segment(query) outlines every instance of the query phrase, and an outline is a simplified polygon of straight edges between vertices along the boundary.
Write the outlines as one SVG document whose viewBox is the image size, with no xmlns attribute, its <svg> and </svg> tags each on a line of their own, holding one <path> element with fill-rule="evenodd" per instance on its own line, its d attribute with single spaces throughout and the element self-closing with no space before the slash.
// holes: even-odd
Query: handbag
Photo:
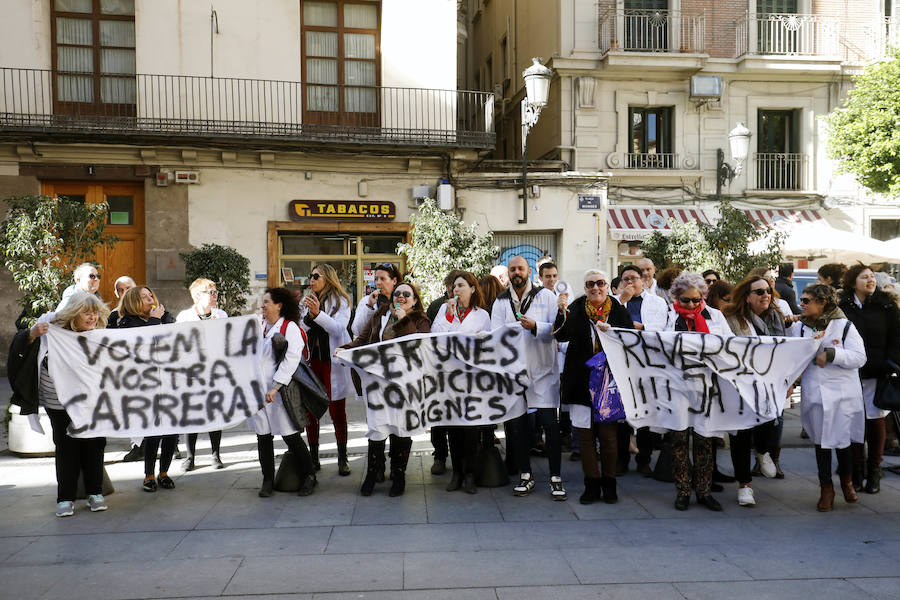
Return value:
<svg viewBox="0 0 900 600">
<path fill-rule="evenodd" d="M 624 408 L 619 391 L 608 365 L 605 352 L 600 352 L 587 361 L 586 365 L 591 369 L 589 379 L 589 391 L 592 403 L 592 413 L 593 421 L 599 423 L 607 423 L 619 421 L 626 418 Z"/>
<path fill-rule="evenodd" d="M 878 380 L 874 397 L 874 405 L 878 408 L 883 410 L 900 411 L 900 367 L 895 363 L 891 361 L 886 361 L 893 372 L 888 375 L 882 377 Z"/>
<path fill-rule="evenodd" d="M 321 419 L 328 410 L 330 401 L 326 388 L 312 370 L 305 358 L 301 358 L 297 368 L 292 376 L 292 380 L 288 387 L 282 389 L 282 398 L 295 425 L 300 427 L 298 421 L 299 414 L 293 414 L 301 409 L 309 413 L 317 419 Z M 273 353 L 276 365 L 280 364 L 286 354 L 287 342 L 284 336 L 288 321 L 284 321 L 281 328 L 281 332 L 272 336 Z M 287 406 L 295 403 L 299 400 L 299 406 L 295 407 Z M 301 329 L 301 334 L 305 339 L 305 332 Z M 307 421 L 304 415 L 303 422 L 304 427 Z"/>
</svg>

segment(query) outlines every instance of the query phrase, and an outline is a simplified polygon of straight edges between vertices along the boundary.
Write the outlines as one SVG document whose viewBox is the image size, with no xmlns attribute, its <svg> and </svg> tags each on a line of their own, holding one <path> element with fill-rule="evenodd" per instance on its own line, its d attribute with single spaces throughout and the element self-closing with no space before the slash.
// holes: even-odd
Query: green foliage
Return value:
<svg viewBox="0 0 900 600">
<path fill-rule="evenodd" d="M 855 87 L 850 93 L 845 105 L 824 118 L 830 127 L 828 143 L 829 156 L 838 160 L 840 171 L 853 173 L 862 185 L 874 192 L 900 195 L 900 96 L 897 92 L 900 87 L 900 50 L 893 48 L 888 60 L 869 65 L 855 80 Z"/>
<path fill-rule="evenodd" d="M 185 286 L 188 287 L 196 278 L 205 278 L 215 282 L 219 292 L 218 306 L 230 316 L 239 315 L 244 310 L 250 290 L 250 278 L 249 259 L 243 256 L 233 248 L 216 244 L 204 244 L 190 252 L 179 254 L 185 263 Z"/>
<path fill-rule="evenodd" d="M 419 206 L 418 213 L 411 217 L 412 228 L 411 243 L 398 243 L 397 252 L 406 256 L 410 279 L 419 285 L 424 302 L 430 302 L 445 293 L 443 279 L 451 269 L 467 270 L 480 278 L 488 273 L 499 250 L 493 243 L 493 233 L 478 235 L 475 224 L 467 226 L 454 214 L 440 210 L 433 199 L 427 199 Z"/>
<path fill-rule="evenodd" d="M 31 325 L 43 313 L 53 309 L 59 302 L 62 290 L 71 284 L 74 268 L 94 255 L 97 248 L 113 245 L 119 238 L 105 233 L 108 210 L 107 203 L 92 204 L 42 195 L 7 198 L 9 210 L 6 219 L 0 227 L 0 253 L 23 294 L 21 304 L 24 310 L 24 324 Z"/>
<path fill-rule="evenodd" d="M 659 269 L 671 266 L 679 266 L 689 271 L 700 272 L 707 269 L 717 269 L 727 281 L 738 282 L 753 268 L 764 266 L 771 268 L 782 262 L 781 247 L 786 234 L 769 229 L 760 230 L 745 212 L 732 206 L 728 200 L 722 200 L 718 206 L 720 217 L 714 227 L 696 222 L 682 223 L 670 221 L 671 234 L 667 235 L 657 231 L 646 238 L 641 245 L 644 255 L 651 259 Z M 756 253 L 750 249 L 751 242 L 763 239 L 764 249 Z"/>
</svg>

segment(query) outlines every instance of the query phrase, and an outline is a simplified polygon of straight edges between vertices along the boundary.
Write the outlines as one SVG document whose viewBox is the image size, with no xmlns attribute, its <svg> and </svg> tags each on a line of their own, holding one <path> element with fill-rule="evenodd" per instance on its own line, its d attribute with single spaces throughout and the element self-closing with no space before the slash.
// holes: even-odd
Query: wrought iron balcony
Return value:
<svg viewBox="0 0 900 600">
<path fill-rule="evenodd" d="M 601 8 L 598 18 L 600 51 L 604 53 L 612 51 L 666 53 L 705 53 L 705 16 L 703 12 L 692 14 L 684 13 L 680 11 Z"/>
<path fill-rule="evenodd" d="M 754 157 L 756 172 L 757 190 L 806 190 L 807 155 L 799 153 L 756 153 Z"/>
<path fill-rule="evenodd" d="M 755 55 L 822 56 L 834 57 L 840 55 L 839 40 L 840 22 L 838 18 L 803 14 L 750 13 L 736 22 L 736 56 L 740 57 L 748 54 Z"/>
<path fill-rule="evenodd" d="M 674 153 L 627 153 L 625 167 L 629 169 L 674 169 L 678 168 L 678 155 Z"/>
<path fill-rule="evenodd" d="M 866 32 L 866 36 L 869 46 L 866 58 L 877 60 L 882 59 L 887 57 L 890 48 L 900 46 L 900 17 L 885 17 L 878 20 L 877 24 Z"/>
<path fill-rule="evenodd" d="M 356 145 L 438 146 L 489 149 L 495 144 L 488 104 L 491 93 L 483 92 L 413 88 L 322 85 L 288 81 L 171 75 L 138 75 L 112 78 L 38 70 L 0 67 L 0 137 L 11 138 L 26 133 L 33 139 L 91 140 L 121 143 L 157 142 L 169 140 L 272 146 L 285 146 L 308 142 Z"/>
</svg>

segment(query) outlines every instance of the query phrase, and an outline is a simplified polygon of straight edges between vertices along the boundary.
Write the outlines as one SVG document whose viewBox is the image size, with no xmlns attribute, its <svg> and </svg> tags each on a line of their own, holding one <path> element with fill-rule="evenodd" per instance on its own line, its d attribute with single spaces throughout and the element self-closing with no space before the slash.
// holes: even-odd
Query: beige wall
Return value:
<svg viewBox="0 0 900 600">
<path fill-rule="evenodd" d="M 50 44 L 50 0 L 14 0 L 3 3 L 2 19 L 0 17 L 0 66 L 39 69 L 51 69 Z"/>
</svg>

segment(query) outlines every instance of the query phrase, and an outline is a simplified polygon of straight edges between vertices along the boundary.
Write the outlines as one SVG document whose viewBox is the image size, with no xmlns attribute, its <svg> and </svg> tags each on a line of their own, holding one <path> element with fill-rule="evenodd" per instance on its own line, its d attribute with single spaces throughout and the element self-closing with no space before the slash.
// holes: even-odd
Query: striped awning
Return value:
<svg viewBox="0 0 900 600">
<path fill-rule="evenodd" d="M 617 240 L 641 240 L 654 231 L 670 231 L 669 222 L 670 218 L 682 223 L 697 221 L 706 224 L 711 224 L 709 217 L 704 211 L 694 207 L 673 207 L 669 208 L 649 207 L 610 207 L 608 215 L 608 225 L 612 239 Z"/>
<path fill-rule="evenodd" d="M 760 226 L 767 226 L 780 228 L 803 222 L 817 222 L 824 218 L 818 210 L 767 210 L 753 209 L 744 211 L 754 222 Z"/>
</svg>

